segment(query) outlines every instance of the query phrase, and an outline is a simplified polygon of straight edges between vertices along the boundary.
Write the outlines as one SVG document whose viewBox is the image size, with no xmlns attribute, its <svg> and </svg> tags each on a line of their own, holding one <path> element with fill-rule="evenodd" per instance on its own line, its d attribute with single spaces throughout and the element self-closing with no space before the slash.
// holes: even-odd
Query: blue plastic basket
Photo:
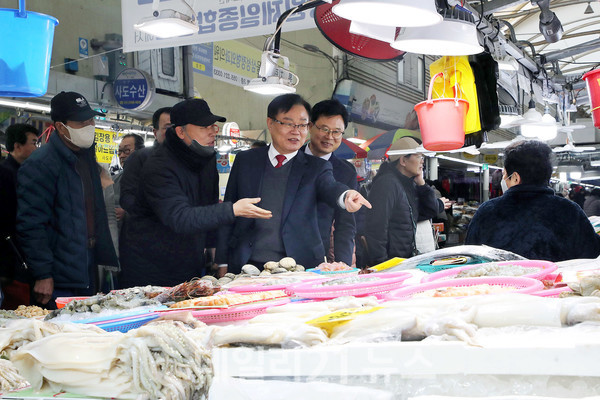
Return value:
<svg viewBox="0 0 600 400">
<path fill-rule="evenodd" d="M 125 333 L 132 329 L 135 329 L 140 327 L 146 323 L 158 318 L 160 314 L 154 313 L 148 313 L 150 314 L 142 315 L 137 317 L 127 318 L 99 323 L 94 324 L 97 326 L 108 332 L 119 331 Z"/>
</svg>

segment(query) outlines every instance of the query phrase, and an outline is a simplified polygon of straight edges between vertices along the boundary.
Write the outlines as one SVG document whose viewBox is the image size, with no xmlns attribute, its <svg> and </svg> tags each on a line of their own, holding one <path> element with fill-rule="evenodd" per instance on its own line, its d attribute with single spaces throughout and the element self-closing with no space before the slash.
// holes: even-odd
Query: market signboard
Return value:
<svg viewBox="0 0 600 400">
<path fill-rule="evenodd" d="M 234 41 L 219 42 L 195 45 L 192 46 L 192 60 L 193 72 L 199 74 L 203 75 L 238 86 L 244 86 L 248 84 L 250 80 L 257 77 L 260 68 L 261 58 L 261 52 L 253 47 Z"/>
<path fill-rule="evenodd" d="M 113 89 L 115 100 L 120 107 L 131 110 L 142 110 L 151 104 L 155 90 L 153 81 L 150 75 L 143 71 L 134 68 L 130 68 L 122 71 L 118 74 L 113 84 Z"/>
<path fill-rule="evenodd" d="M 111 164 L 112 159 L 118 147 L 114 140 L 115 136 L 115 133 L 110 131 L 100 129 L 96 129 L 95 132 L 96 154 L 96 158 L 99 163 L 106 164 Z"/>
<path fill-rule="evenodd" d="M 128 52 L 189 45 L 264 35 L 274 33 L 277 21 L 281 14 L 287 10 L 305 3 L 305 0 L 205 0 L 193 2 L 195 14 L 198 24 L 198 32 L 192 35 L 163 39 L 135 30 L 134 25 L 144 18 L 151 17 L 153 0 L 121 0 L 121 6 L 123 41 L 123 51 Z M 285 32 L 315 28 L 314 17 L 314 8 L 307 11 L 296 13 L 289 17 L 285 24 Z M 159 5 L 159 10 L 166 8 L 175 9 L 184 13 L 187 11 L 178 0 L 160 0 Z"/>
</svg>

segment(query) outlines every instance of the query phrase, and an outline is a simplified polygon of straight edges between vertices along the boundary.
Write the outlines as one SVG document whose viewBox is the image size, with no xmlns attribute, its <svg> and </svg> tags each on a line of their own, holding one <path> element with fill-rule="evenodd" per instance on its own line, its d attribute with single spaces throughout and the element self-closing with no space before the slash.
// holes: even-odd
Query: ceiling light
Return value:
<svg viewBox="0 0 600 400">
<path fill-rule="evenodd" d="M 589 1 L 586 10 L 585 8 L 584 14 L 593 14 L 594 12 L 593 7 L 592 9 L 591 5 Z"/>
<path fill-rule="evenodd" d="M 456 9 L 448 9 L 444 11 L 443 21 L 433 28 L 409 27 L 411 28 L 400 28 L 395 41 L 390 44 L 395 49 L 418 54 L 437 55 L 443 56 L 446 55 L 450 56 L 469 55 L 478 54 L 484 51 L 483 47 L 479 43 L 477 30 L 472 14 L 462 10 Z"/>
<path fill-rule="evenodd" d="M 337 5 L 333 6 L 332 11 L 340 17 L 349 20 L 375 25 L 380 25 L 396 27 L 400 26 L 404 27 L 427 26 L 433 25 L 441 22 L 442 18 L 437 11 L 435 0 L 341 0 Z"/>
<path fill-rule="evenodd" d="M 523 118 L 519 113 L 518 107 L 513 106 L 499 104 L 501 121 L 500 128 L 509 128 L 515 126 L 518 122 L 522 120 Z"/>
<path fill-rule="evenodd" d="M 565 182 L 567 181 L 567 173 L 565 172 L 559 172 L 559 180 Z"/>
<path fill-rule="evenodd" d="M 29 110 L 38 111 L 49 113 L 50 111 L 50 106 L 38 103 L 30 102 L 15 101 L 11 100 L 0 99 L 0 106 L 13 107 L 17 109 Z"/>
<path fill-rule="evenodd" d="M 584 171 L 583 175 L 581 176 L 580 180 L 584 181 L 587 180 L 596 180 L 600 179 L 600 170 L 596 169 L 597 170 L 592 170 Z"/>
<path fill-rule="evenodd" d="M 154 144 L 155 140 L 147 139 L 144 143 L 145 147 L 152 147 Z"/>
<path fill-rule="evenodd" d="M 522 135 L 529 138 L 535 138 L 546 141 L 555 138 L 557 134 L 558 128 L 556 124 L 556 120 L 548 113 L 548 109 L 544 115 L 535 109 L 535 102 L 532 97 L 529 103 L 529 110 L 523 115 L 523 119 L 519 123 Z"/>
<path fill-rule="evenodd" d="M 289 70 L 289 59 L 276 53 L 268 51 L 264 51 L 261 57 L 261 64 L 258 78 L 252 79 L 248 85 L 244 86 L 245 90 L 264 95 L 275 95 L 291 93 L 296 93 L 296 87 L 299 81 L 298 77 Z M 283 60 L 283 68 L 278 65 L 278 60 Z"/>
<path fill-rule="evenodd" d="M 171 9 L 162 10 L 154 9 L 151 17 L 143 18 L 138 24 L 134 24 L 135 29 L 160 38 L 169 38 L 188 35 L 198 32 L 198 27 L 195 18 L 194 13 L 190 16 Z M 154 4 L 158 2 L 155 0 Z"/>
</svg>

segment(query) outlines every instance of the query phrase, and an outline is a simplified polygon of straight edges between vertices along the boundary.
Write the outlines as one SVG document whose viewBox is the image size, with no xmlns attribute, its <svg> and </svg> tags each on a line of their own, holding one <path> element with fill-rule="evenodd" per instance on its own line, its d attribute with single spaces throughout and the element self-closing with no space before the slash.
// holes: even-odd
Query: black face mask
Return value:
<svg viewBox="0 0 600 400">
<path fill-rule="evenodd" d="M 192 140 L 192 142 L 189 147 L 192 151 L 193 151 L 198 155 L 202 157 L 212 157 L 216 152 L 215 148 L 212 146 L 205 146 L 201 145 L 198 141 L 194 140 Z"/>
</svg>

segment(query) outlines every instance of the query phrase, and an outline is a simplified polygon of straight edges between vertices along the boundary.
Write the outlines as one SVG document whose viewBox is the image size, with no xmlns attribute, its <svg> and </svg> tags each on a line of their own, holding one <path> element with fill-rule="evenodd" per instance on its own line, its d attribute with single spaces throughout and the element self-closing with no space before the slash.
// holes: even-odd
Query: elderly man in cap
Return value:
<svg viewBox="0 0 600 400">
<path fill-rule="evenodd" d="M 99 286 L 97 265 L 118 266 L 118 260 L 110 236 L 100 177 L 95 157 L 95 116 L 104 115 L 91 109 L 87 101 L 81 94 L 73 92 L 60 92 L 51 101 L 51 116 L 55 130 L 48 143 L 33 153 L 22 165 L 18 173 L 18 195 L 17 232 L 19 241 L 34 280 L 33 297 L 39 303 L 53 307 L 51 300 L 57 297 L 95 294 Z"/>
<path fill-rule="evenodd" d="M 403 154 L 390 156 L 390 161 L 383 163 L 373 181 L 372 187 L 369 193 L 369 200 L 373 207 L 367 211 L 366 220 L 366 237 L 370 261 L 370 265 L 375 265 L 394 257 L 408 258 L 417 254 L 418 250 L 416 241 L 417 223 L 434 217 L 445 208 L 450 207 L 450 202 L 444 198 L 437 200 L 432 188 L 426 185 L 423 175 L 424 156 L 419 152 L 419 143 L 413 137 L 405 137 L 398 140 L 391 146 L 390 151 L 398 151 Z"/>
<path fill-rule="evenodd" d="M 137 197 L 130 221 L 122 232 L 127 238 L 120 243 L 122 270 L 120 282 L 123 287 L 148 284 L 167 286 L 172 286 L 203 274 L 205 248 L 214 247 L 212 231 L 221 226 L 233 223 L 235 217 L 254 218 L 270 218 L 272 213 L 254 206 L 261 199 L 241 199 L 236 202 L 218 203 L 218 174 L 216 164 L 215 138 L 218 131 L 217 122 L 226 122 L 225 118 L 212 113 L 206 101 L 199 99 L 191 99 L 176 104 L 171 111 L 171 126 L 166 132 L 165 141 L 144 163 Z"/>
</svg>

